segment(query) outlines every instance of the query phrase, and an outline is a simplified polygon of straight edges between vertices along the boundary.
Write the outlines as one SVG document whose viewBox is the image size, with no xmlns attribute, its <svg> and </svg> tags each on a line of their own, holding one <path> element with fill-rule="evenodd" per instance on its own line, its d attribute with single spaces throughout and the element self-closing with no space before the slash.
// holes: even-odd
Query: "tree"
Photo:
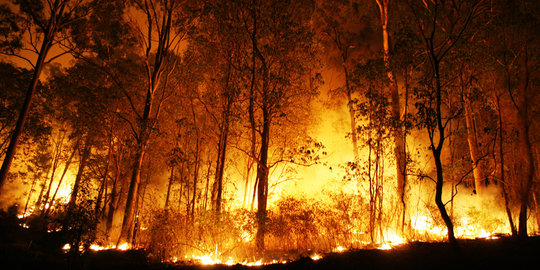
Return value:
<svg viewBox="0 0 540 270">
<path fill-rule="evenodd" d="M 313 11 L 309 2 L 301 2 L 295 3 L 287 1 L 265 2 L 256 1 L 252 3 L 245 3 L 247 16 L 243 18 L 246 22 L 244 26 L 248 39 L 251 43 L 252 60 L 251 65 L 251 79 L 249 91 L 249 115 L 252 134 L 257 133 L 260 141 L 259 150 L 256 156 L 251 153 L 257 164 L 256 186 L 257 194 L 257 231 L 255 239 L 258 252 L 264 251 L 264 237 L 266 228 L 269 170 L 269 150 L 271 143 L 271 127 L 281 116 L 285 117 L 284 111 L 291 103 L 294 97 L 299 98 L 302 91 L 307 95 L 314 91 L 301 83 L 312 76 L 308 71 L 312 48 L 312 40 L 307 24 Z"/>
<path fill-rule="evenodd" d="M 28 37 L 27 42 L 28 46 L 22 46 L 22 41 L 14 39 L 12 34 L 3 35 L 1 53 L 5 55 L 16 57 L 22 59 L 32 66 L 33 70 L 32 78 L 26 92 L 26 95 L 8 146 L 0 172 L 0 193 L 6 179 L 21 135 L 25 125 L 32 100 L 35 92 L 44 66 L 65 53 L 61 53 L 52 57 L 48 58 L 50 49 L 63 38 L 59 34 L 66 30 L 69 25 L 80 16 L 85 9 L 79 0 L 72 1 L 68 0 L 55 0 L 54 2 L 48 1 L 46 5 L 42 0 L 33 0 L 31 1 L 17 1 L 13 2 L 18 6 L 22 16 L 6 15 L 9 19 L 11 29 L 7 30 L 19 31 Z M 37 55 L 37 59 L 34 61 L 18 53 L 23 50 Z M 3 4 L 0 8 L 2 15 L 9 14 L 8 7 Z"/>
<path fill-rule="evenodd" d="M 417 94 L 421 101 L 416 103 L 420 120 L 420 127 L 425 128 L 429 137 L 429 148 L 432 153 L 436 169 L 436 177 L 434 181 L 436 185 L 435 202 L 448 231 L 448 240 L 457 251 L 459 246 L 454 233 L 454 225 L 446 209 L 445 204 L 442 200 L 444 182 L 443 167 L 441 156 L 444 150 L 445 132 L 447 125 L 455 116 L 446 116 L 443 110 L 443 95 L 446 93 L 443 88 L 444 71 L 444 62 L 457 43 L 464 40 L 472 20 L 476 17 L 483 7 L 482 2 L 474 1 L 458 1 L 451 4 L 444 1 L 433 1 L 424 3 L 408 2 L 409 7 L 414 16 L 419 38 L 424 41 L 424 55 L 426 59 L 426 74 L 425 89 L 420 90 Z"/>
<path fill-rule="evenodd" d="M 226 165 L 226 159 L 231 138 L 233 126 L 237 119 L 236 114 L 241 89 L 240 82 L 245 59 L 243 59 L 247 43 L 242 43 L 242 39 L 238 39 L 241 29 L 236 28 L 234 17 L 230 10 L 231 6 L 216 2 L 209 1 L 209 12 L 203 14 L 197 35 L 194 41 L 199 66 L 205 66 L 204 72 L 209 77 L 201 83 L 206 89 L 198 99 L 202 104 L 216 127 L 217 152 L 215 165 L 214 182 L 212 186 L 211 198 L 213 207 L 217 214 L 221 214 L 223 196 L 224 176 Z"/>
<path fill-rule="evenodd" d="M 376 0 L 379 10 L 382 33 L 383 42 L 384 62 L 389 83 L 389 87 L 392 107 L 392 117 L 394 121 L 393 135 L 394 139 L 394 154 L 396 162 L 397 191 L 402 207 L 402 212 L 401 227 L 403 228 L 405 221 L 406 208 L 405 189 L 407 184 L 406 153 L 406 142 L 405 133 L 403 129 L 402 120 L 403 119 L 401 110 L 399 89 L 394 70 L 395 65 L 393 65 L 391 57 L 392 53 L 391 49 L 392 45 L 390 41 L 389 30 L 389 0 Z"/>
<path fill-rule="evenodd" d="M 121 232 L 118 243 L 131 242 L 135 215 L 135 205 L 140 183 L 140 172 L 151 135 L 161 112 L 161 106 L 167 96 L 167 79 L 169 73 L 173 71 L 176 65 L 176 58 L 174 54 L 178 52 L 180 45 L 186 34 L 191 20 L 191 16 L 186 16 L 188 6 L 183 2 L 164 0 L 131 1 L 131 3 L 144 17 L 143 26 L 134 25 L 144 56 L 144 67 L 146 71 L 144 107 L 141 113 L 136 107 L 132 106 L 137 122 L 134 128 L 136 142 L 134 159 Z"/>
<path fill-rule="evenodd" d="M 360 124 L 356 127 L 360 136 L 362 144 L 368 148 L 368 153 L 366 163 L 360 163 L 354 167 L 359 173 L 361 177 L 368 180 L 369 184 L 368 192 L 369 196 L 369 232 L 372 243 L 382 242 L 384 238 L 383 233 L 383 210 L 385 159 L 393 125 L 391 114 L 391 105 L 383 89 L 389 86 L 389 79 L 384 77 L 385 66 L 384 59 L 378 59 L 367 61 L 365 65 L 357 65 L 352 75 L 352 81 L 357 85 L 359 89 L 365 89 L 359 99 L 355 101 L 355 116 Z M 379 236 L 375 236 L 378 228 Z"/>
<path fill-rule="evenodd" d="M 491 16 L 492 25 L 497 31 L 487 28 L 494 35 L 486 35 L 488 55 L 496 65 L 494 72 L 500 79 L 497 86 L 504 95 L 506 101 L 510 106 L 510 113 L 506 116 L 515 122 L 509 130 L 513 130 L 516 137 L 516 142 L 513 146 L 519 151 L 512 166 L 517 173 L 515 179 L 510 179 L 506 177 L 505 186 L 513 187 L 518 198 L 519 212 L 518 236 L 525 239 L 528 235 L 527 224 L 527 216 L 535 171 L 535 163 L 530 130 L 534 127 L 532 118 L 536 109 L 534 101 L 538 99 L 536 88 L 538 87 L 537 67 L 538 57 L 538 39 L 535 29 L 540 25 L 538 16 L 530 11 L 538 7 L 538 3 L 531 1 L 516 2 L 512 1 L 494 1 Z M 502 119 L 499 119 L 502 125 Z"/>
</svg>

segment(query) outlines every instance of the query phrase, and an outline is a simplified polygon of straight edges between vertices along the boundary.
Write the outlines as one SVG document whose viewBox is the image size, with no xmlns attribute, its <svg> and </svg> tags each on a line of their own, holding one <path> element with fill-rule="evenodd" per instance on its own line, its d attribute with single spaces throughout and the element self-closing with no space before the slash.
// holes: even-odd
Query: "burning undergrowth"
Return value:
<svg viewBox="0 0 540 270">
<path fill-rule="evenodd" d="M 128 250 L 140 250 L 149 261 L 175 265 L 211 265 L 216 264 L 253 266 L 271 264 L 282 264 L 305 258 L 315 261 L 325 258 L 332 253 L 340 253 L 353 250 L 374 249 L 394 249 L 411 241 L 436 242 L 444 240 L 446 235 L 444 224 L 438 218 L 436 209 L 429 210 L 428 201 L 421 208 L 426 211 L 410 211 L 411 218 L 403 232 L 395 228 L 396 221 L 390 208 L 385 208 L 376 233 L 369 233 L 369 215 L 365 214 L 370 205 L 351 193 L 328 193 L 317 198 L 302 196 L 284 196 L 275 202 L 275 206 L 268 210 L 266 233 L 266 252 L 257 254 L 254 240 L 256 229 L 256 216 L 254 212 L 241 208 L 224 211 L 218 215 L 213 211 L 200 211 L 192 217 L 174 209 L 161 210 L 157 209 L 148 209 L 148 213 L 140 213 L 134 233 L 132 246 L 125 243 L 118 245 L 102 232 L 100 226 L 92 225 L 91 214 L 84 215 L 84 209 L 76 209 L 78 220 L 70 220 L 64 232 L 60 206 L 56 216 L 58 222 L 47 221 L 48 227 L 39 227 L 39 216 L 35 213 L 25 216 L 18 215 L 14 208 L 2 218 L 6 221 L 9 216 L 19 230 L 35 233 L 40 230 L 45 237 L 43 241 L 35 241 L 32 246 L 55 242 L 56 250 L 61 246 L 64 253 L 82 254 L 100 252 L 120 252 Z M 496 211 L 482 211 L 487 207 L 493 207 L 488 200 L 476 201 L 477 205 L 472 205 L 470 199 L 464 207 L 453 213 L 458 239 L 494 239 L 508 234 L 505 221 Z M 34 234 L 30 237 L 17 237 L 19 241 L 36 239 Z M 457 199 L 454 208 L 458 209 L 461 205 Z"/>
<path fill-rule="evenodd" d="M 391 249 L 411 241 L 443 241 L 446 236 L 446 229 L 438 217 L 435 209 L 422 205 L 426 212 L 411 211 L 411 221 L 402 231 L 394 225 L 398 222 L 393 218 L 391 209 L 384 209 L 382 217 L 375 233 L 369 233 L 369 215 L 365 214 L 369 207 L 368 203 L 359 201 L 358 196 L 345 193 L 325 195 L 318 198 L 284 196 L 268 211 L 266 233 L 266 249 L 264 253 L 257 253 L 254 241 L 256 229 L 256 217 L 254 213 L 245 209 L 231 209 L 218 215 L 212 211 L 200 211 L 192 217 L 173 209 L 161 210 L 151 209 L 138 221 L 132 246 L 117 246 L 107 241 L 106 237 L 98 233 L 97 240 L 85 249 L 97 251 L 109 249 L 144 249 L 151 261 L 176 264 L 194 264 L 257 265 L 283 263 L 306 257 L 316 260 L 325 257 L 328 253 L 362 249 Z M 481 210 L 488 205 L 479 204 L 456 211 L 454 218 L 458 238 L 469 239 L 481 238 L 492 239 L 508 234 L 505 222 L 496 211 L 486 212 Z"/>
</svg>

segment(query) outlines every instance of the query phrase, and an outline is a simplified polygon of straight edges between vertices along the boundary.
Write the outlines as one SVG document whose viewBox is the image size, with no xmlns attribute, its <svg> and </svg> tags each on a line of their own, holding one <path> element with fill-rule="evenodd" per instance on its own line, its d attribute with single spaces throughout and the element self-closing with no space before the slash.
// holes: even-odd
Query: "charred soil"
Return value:
<svg viewBox="0 0 540 270">
<path fill-rule="evenodd" d="M 490 239 L 460 240 L 461 251 L 458 255 L 448 243 L 413 242 L 385 250 L 372 249 L 352 250 L 341 253 L 330 253 L 315 261 L 307 257 L 283 264 L 275 264 L 251 267 L 242 265 L 192 265 L 188 263 L 166 263 L 152 262 L 144 251 L 136 250 L 121 251 L 115 250 L 97 251 L 89 251 L 82 254 L 69 254 L 56 249 L 42 250 L 26 245 L 2 243 L 0 250 L 0 258 L 2 265 L 10 267 L 5 269 L 153 269 L 169 269 L 173 270 L 194 269 L 267 269 L 271 270 L 300 269 L 465 269 L 500 269 L 505 266 L 514 269 L 520 269 L 536 264 L 540 255 L 540 237 L 531 237 L 525 240 L 518 240 L 507 237 L 496 239 Z"/>
</svg>

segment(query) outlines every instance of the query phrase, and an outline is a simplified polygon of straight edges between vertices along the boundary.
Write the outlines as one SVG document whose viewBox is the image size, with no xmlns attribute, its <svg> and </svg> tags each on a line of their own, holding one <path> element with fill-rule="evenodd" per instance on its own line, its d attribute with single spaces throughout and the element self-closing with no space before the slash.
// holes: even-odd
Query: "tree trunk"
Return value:
<svg viewBox="0 0 540 270">
<path fill-rule="evenodd" d="M 441 159 L 440 155 L 440 151 L 433 151 L 437 171 L 436 188 L 435 201 L 438 208 L 440 212 L 442 218 L 447 228 L 447 234 L 449 243 L 457 250 L 459 250 L 459 246 L 455 237 L 453 224 L 447 212 L 444 203 L 442 202 L 443 182 L 444 184 L 443 177 L 443 171 Z"/>
<path fill-rule="evenodd" d="M 389 80 L 389 86 L 391 101 L 391 111 L 395 126 L 393 131 L 394 149 L 394 154 L 396 162 L 397 193 L 402 207 L 402 216 L 405 217 L 406 201 L 405 196 L 405 190 L 407 182 L 406 167 L 406 155 L 405 134 L 401 125 L 401 111 L 399 92 L 398 86 L 394 72 L 391 63 L 391 59 L 390 44 L 388 28 L 388 0 L 376 0 L 379 7 L 383 40 L 384 62 L 387 76 Z M 403 217 L 401 226 L 402 228 L 406 222 Z"/>
<path fill-rule="evenodd" d="M 98 220 L 103 212 L 101 205 L 104 196 L 106 196 L 106 192 L 107 186 L 108 185 L 107 180 L 109 173 L 110 165 L 112 156 L 113 138 L 112 127 L 112 123 L 111 126 L 108 147 L 108 151 L 106 165 L 103 175 L 100 188 L 98 192 L 98 195 L 96 199 L 95 212 L 96 220 Z M 103 209 L 104 209 L 106 205 L 104 203 Z"/>
<path fill-rule="evenodd" d="M 260 153 L 259 161 L 257 165 L 257 222 L 256 245 L 257 251 L 260 253 L 264 252 L 265 248 L 265 243 L 264 239 L 266 230 L 267 202 L 268 196 L 268 177 L 269 173 L 268 162 L 268 154 L 270 134 L 270 120 L 271 122 L 269 107 L 269 72 L 264 58 L 258 49 L 255 42 L 255 48 L 259 59 L 262 65 L 262 114 L 262 126 Z"/>
<path fill-rule="evenodd" d="M 117 188 L 121 173 L 122 148 L 118 147 L 116 151 L 115 164 L 115 178 L 113 182 L 113 186 L 112 186 L 109 200 L 109 204 L 106 222 L 106 232 L 109 239 L 111 234 L 115 214 L 116 210 L 116 206 L 118 205 L 118 199 L 119 197 L 117 193 Z"/>
<path fill-rule="evenodd" d="M 269 142 L 270 128 L 269 117 L 267 109 L 263 107 L 263 131 L 261 135 L 260 160 L 257 167 L 257 177 L 258 181 L 257 192 L 257 222 L 256 245 L 258 252 L 263 252 L 265 249 L 265 244 L 264 239 L 266 228 L 267 205 L 268 193 L 268 177 L 269 171 L 267 166 Z"/>
<path fill-rule="evenodd" d="M 445 205 L 442 201 L 442 197 L 444 181 L 443 174 L 443 168 L 441 158 L 441 154 L 443 149 L 445 137 L 445 130 L 442 121 L 442 114 L 441 110 L 442 100 L 442 90 L 439 69 L 439 63 L 432 53 L 432 62 L 435 79 L 436 109 L 436 125 L 438 136 L 438 141 L 436 147 L 433 140 L 434 134 L 430 135 L 431 143 L 431 147 L 436 167 L 436 187 L 435 202 L 440 212 L 442 218 L 447 228 L 447 234 L 449 243 L 453 246 L 456 251 L 460 253 L 460 247 L 455 237 L 453 223 L 446 210 Z"/>
<path fill-rule="evenodd" d="M 499 145 L 500 167 L 500 176 L 501 188 L 504 200 L 506 213 L 508 218 L 509 224 L 511 230 L 512 236 L 517 237 L 517 231 L 513 219 L 512 213 L 510 208 L 510 204 L 507 189 L 508 183 L 506 183 L 504 168 L 505 168 L 505 164 L 503 146 L 504 143 L 503 138 L 504 138 L 503 134 L 504 128 L 503 130 L 503 125 L 502 114 L 500 106 L 500 99 L 498 95 L 496 97 L 498 117 L 499 133 Z"/>
<path fill-rule="evenodd" d="M 146 146 L 139 145 L 137 148 L 133 165 L 133 169 L 129 186 L 126 202 L 124 217 L 122 224 L 120 236 L 117 242 L 117 246 L 126 243 L 130 244 L 132 237 L 136 203 L 140 182 L 140 174 L 145 153 L 146 149 L 145 150 Z"/>
<path fill-rule="evenodd" d="M 345 77 L 346 92 L 347 100 L 347 105 L 350 117 L 351 135 L 353 147 L 353 151 L 354 161 L 357 162 L 359 161 L 358 146 L 358 137 L 356 127 L 356 121 L 355 114 L 352 97 L 352 89 L 350 86 L 350 80 L 348 70 L 344 62 L 343 66 Z"/>
<path fill-rule="evenodd" d="M 174 164 L 171 168 L 169 180 L 166 196 L 165 205 L 164 207 L 166 211 L 169 207 L 170 196 L 172 184 L 174 180 L 174 171 L 175 167 Z"/>
<path fill-rule="evenodd" d="M 85 135 L 87 136 L 84 147 L 80 156 L 80 161 L 78 171 L 75 180 L 68 206 L 66 217 L 64 223 L 64 229 L 67 229 L 67 226 L 69 223 L 74 211 L 75 211 L 77 199 L 82 179 L 85 167 L 86 167 L 88 159 L 90 155 L 91 151 L 91 135 Z"/>
<path fill-rule="evenodd" d="M 137 113 L 139 125 L 139 129 L 136 135 L 137 142 L 133 166 L 133 170 L 130 182 L 120 237 L 119 237 L 117 245 L 124 242 L 128 243 L 132 240 L 134 218 L 137 198 L 140 182 L 140 173 L 143 161 L 152 132 L 159 117 L 160 105 L 157 105 L 158 109 L 154 113 L 154 115 L 150 115 L 153 109 L 154 95 L 160 86 L 161 80 L 170 51 L 171 46 L 174 46 L 170 36 L 174 14 L 173 9 L 175 8 L 174 1 L 165 3 L 162 7 L 163 14 L 158 14 L 147 5 L 142 10 L 145 14 L 147 19 L 146 26 L 147 33 L 145 46 L 145 66 L 147 78 L 146 93 L 142 115 Z M 152 34 L 154 30 L 153 25 L 153 21 L 160 22 L 156 27 L 159 29 L 157 38 L 153 39 Z M 153 45 L 158 45 L 154 53 L 152 48 Z"/>
<path fill-rule="evenodd" d="M 45 205 L 43 212 L 44 212 L 49 208 L 51 207 L 51 203 L 47 208 L 47 203 L 49 199 L 50 194 L 54 180 L 57 168 L 58 168 L 59 162 L 61 156 L 64 137 L 62 132 L 62 134 L 59 134 L 58 140 L 55 148 L 53 158 L 53 162 L 51 176 L 49 182 L 49 184 L 44 196 L 44 207 Z"/>
<path fill-rule="evenodd" d="M 5 183 L 13 158 L 15 155 L 17 146 L 26 122 L 28 114 L 35 91 L 37 87 L 42 70 L 44 65 L 45 59 L 49 51 L 56 27 L 52 18 L 49 22 L 48 31 L 44 36 L 39 55 L 36 63 L 31 81 L 26 93 L 25 99 L 15 127 L 12 133 L 9 145 L 6 151 L 3 163 L 0 169 L 0 194 L 2 193 L 2 189 Z"/>
<path fill-rule="evenodd" d="M 27 90 L 23 105 L 11 137 L 10 142 L 6 151 L 3 163 L 0 169 L 0 194 L 1 196 L 3 186 L 4 186 L 14 155 L 25 124 L 35 91 L 37 87 L 41 73 L 45 64 L 45 61 L 54 39 L 60 19 L 64 16 L 64 9 L 66 5 L 66 1 L 56 1 L 50 6 L 50 13 L 46 28 L 44 29 L 42 42 L 36 62 L 34 66 L 34 70 L 30 84 Z"/>
<path fill-rule="evenodd" d="M 185 164 L 183 163 L 182 163 L 180 168 L 179 177 L 179 182 L 180 186 L 179 191 L 178 208 L 178 212 L 180 213 L 181 212 L 182 202 L 184 182 L 184 168 Z"/>
<path fill-rule="evenodd" d="M 534 174 L 534 161 L 532 147 L 529 135 L 529 120 L 527 108 L 528 104 L 525 104 L 521 108 L 522 109 L 519 113 L 517 124 L 518 124 L 519 136 L 519 148 L 523 158 L 522 163 L 523 174 L 521 183 L 520 184 L 520 206 L 519 221 L 518 236 L 521 238 L 528 238 L 527 225 L 527 215 L 529 200 L 533 182 Z M 529 101 L 524 100 L 525 103 Z"/>
<path fill-rule="evenodd" d="M 215 209 L 217 214 L 221 213 L 222 206 L 221 205 L 223 189 L 223 179 L 227 149 L 228 136 L 229 130 L 229 119 L 232 100 L 228 97 L 227 107 L 224 113 L 224 119 L 222 124 L 222 128 L 220 136 L 220 142 L 218 160 L 218 166 L 216 169 L 216 181 L 217 185 L 216 189 Z"/>
<path fill-rule="evenodd" d="M 63 172 L 60 178 L 57 186 L 53 195 L 50 200 L 51 204 L 53 203 L 56 197 L 64 178 L 66 173 L 67 173 L 68 169 L 71 164 L 72 160 L 76 153 L 78 149 L 78 142 L 77 142 L 74 147 L 72 152 L 69 157 L 65 165 L 64 171 Z M 47 216 L 50 211 L 51 208 L 49 207 L 42 212 L 42 216 Z"/>
<path fill-rule="evenodd" d="M 465 111 L 465 115 L 467 135 L 467 140 L 471 159 L 473 168 L 473 174 L 475 190 L 476 194 L 482 195 L 483 191 L 482 183 L 485 179 L 485 173 L 480 163 L 480 153 L 478 143 L 476 128 L 473 115 L 470 108 L 470 102 L 467 102 L 466 98 L 464 98 L 463 106 Z"/>
</svg>

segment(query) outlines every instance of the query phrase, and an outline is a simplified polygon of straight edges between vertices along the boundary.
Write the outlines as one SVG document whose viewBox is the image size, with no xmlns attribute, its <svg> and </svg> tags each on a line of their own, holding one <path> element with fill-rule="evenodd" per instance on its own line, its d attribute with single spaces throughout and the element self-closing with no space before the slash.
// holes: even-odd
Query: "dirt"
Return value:
<svg viewBox="0 0 540 270">
<path fill-rule="evenodd" d="M 120 251 L 112 250 L 96 252 L 91 251 L 81 255 L 72 256 L 56 250 L 37 250 L 18 245 L 11 245 L 1 244 L 0 249 L 0 261 L 3 266 L 10 266 L 4 269 L 131 269 L 167 269 L 171 270 L 204 269 L 266 269 L 270 270 L 303 269 L 445 269 L 520 269 L 537 264 L 540 257 L 540 237 L 531 237 L 525 240 L 519 240 L 506 237 L 495 240 L 460 240 L 460 253 L 446 243 L 413 242 L 387 250 L 351 250 L 346 252 L 327 254 L 321 259 L 314 261 L 308 257 L 284 264 L 279 264 L 251 267 L 240 265 L 229 266 L 221 265 L 202 266 L 198 265 L 175 264 L 151 262 L 147 257 L 144 251 L 133 250 L 127 251 Z"/>
</svg>

